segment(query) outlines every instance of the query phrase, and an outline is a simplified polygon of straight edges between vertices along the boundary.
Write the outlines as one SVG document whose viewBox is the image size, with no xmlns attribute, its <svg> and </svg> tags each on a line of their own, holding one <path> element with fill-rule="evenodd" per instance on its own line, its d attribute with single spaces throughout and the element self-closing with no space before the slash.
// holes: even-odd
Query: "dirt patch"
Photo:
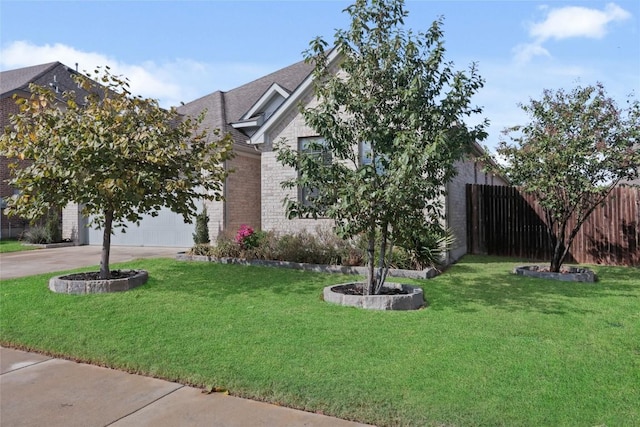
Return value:
<svg viewBox="0 0 640 427">
<path fill-rule="evenodd" d="M 64 280 L 76 280 L 89 281 L 102 280 L 99 272 L 83 272 L 79 273 L 75 273 L 59 277 Z M 110 279 L 127 279 L 136 276 L 139 272 L 136 270 L 112 270 L 110 273 Z"/>
<path fill-rule="evenodd" d="M 331 289 L 335 292 L 340 293 L 346 295 L 364 295 L 364 284 L 360 283 L 354 283 L 350 284 L 347 284 L 335 286 Z M 380 295 L 407 295 L 410 293 L 404 288 L 392 288 L 383 286 L 379 294 Z"/>
</svg>

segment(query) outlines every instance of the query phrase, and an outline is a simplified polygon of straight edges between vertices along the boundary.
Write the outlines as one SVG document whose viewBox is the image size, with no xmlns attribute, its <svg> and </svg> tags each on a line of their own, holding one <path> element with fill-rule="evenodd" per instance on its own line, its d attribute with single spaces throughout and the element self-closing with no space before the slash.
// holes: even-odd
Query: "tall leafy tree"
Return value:
<svg viewBox="0 0 640 427">
<path fill-rule="evenodd" d="M 10 118 L 12 126 L 5 129 L 0 140 L 0 154 L 10 158 L 31 160 L 30 165 L 20 168 L 14 165 L 11 184 L 22 191 L 9 201 L 8 213 L 34 218 L 46 213 L 51 206 L 63 206 L 72 201 L 83 206 L 83 214 L 93 218 L 93 224 L 104 229 L 100 271 L 100 277 L 105 279 L 110 277 L 109 262 L 111 238 L 114 227 L 125 227 L 125 220 L 139 223 L 144 212 L 156 216 L 163 205 L 180 214 L 188 221 L 197 213 L 196 199 L 221 199 L 223 181 L 227 175 L 222 163 L 231 156 L 232 141 L 229 135 L 220 136 L 218 131 L 199 130 L 202 118 L 182 118 L 173 107 L 169 110 L 160 108 L 156 100 L 131 95 L 127 79 L 111 74 L 108 68 L 97 69 L 93 80 L 86 76 L 75 76 L 78 85 L 90 94 L 78 100 L 74 91 L 65 92 L 60 101 L 49 88 L 31 85 L 31 99 L 17 99 L 21 111 Z"/>
<path fill-rule="evenodd" d="M 364 234 L 368 243 L 367 254 L 368 277 L 365 288 L 365 294 L 378 294 L 383 286 L 388 270 L 388 257 L 394 244 L 417 249 L 423 255 L 432 254 L 433 246 L 445 232 L 443 228 L 443 203 L 446 182 L 455 175 L 454 162 L 461 159 L 472 143 L 485 137 L 486 120 L 471 129 L 464 124 L 466 118 L 482 111 L 471 104 L 471 98 L 484 84 L 473 64 L 466 72 L 454 71 L 452 63 L 446 61 L 441 18 L 433 22 L 428 31 L 415 33 L 404 28 L 404 19 L 408 16 L 402 0 L 358 0 L 346 9 L 351 18 L 350 28 L 336 31 L 333 48 L 321 38 L 315 39 L 306 53 L 306 60 L 314 64 L 315 95 L 318 102 L 301 110 L 306 122 L 320 137 L 301 150 L 281 143 L 277 148 L 280 162 L 298 170 L 298 177 L 283 183 L 286 188 L 306 188 L 305 198 L 286 200 L 289 217 L 322 216 L 334 219 L 337 231 L 344 239 Z M 340 59 L 336 67 L 330 59 L 337 53 Z"/>
<path fill-rule="evenodd" d="M 583 87 L 578 86 L 570 91 L 560 89 L 556 91 L 544 90 L 541 100 L 532 100 L 520 108 L 530 116 L 530 123 L 505 129 L 504 133 L 510 140 L 501 140 L 497 152 L 506 162 L 505 170 L 512 182 L 526 192 L 534 195 L 544 212 L 544 219 L 552 251 L 550 266 L 551 272 L 558 272 L 565 261 L 575 238 L 581 227 L 597 206 L 603 203 L 613 188 L 623 180 L 631 180 L 638 176 L 640 165 L 640 102 L 630 100 L 628 108 L 621 109 L 600 84 Z"/>
</svg>

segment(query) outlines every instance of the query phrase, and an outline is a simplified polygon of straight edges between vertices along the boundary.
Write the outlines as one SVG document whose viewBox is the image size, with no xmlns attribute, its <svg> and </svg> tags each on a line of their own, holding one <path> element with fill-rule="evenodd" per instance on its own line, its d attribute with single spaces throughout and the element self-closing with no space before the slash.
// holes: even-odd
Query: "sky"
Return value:
<svg viewBox="0 0 640 427">
<path fill-rule="evenodd" d="M 109 65 L 113 72 L 129 78 L 133 94 L 158 99 L 164 108 L 191 101 L 218 90 L 229 90 L 301 60 L 311 40 L 321 35 L 331 45 L 336 29 L 349 27 L 349 15 L 342 11 L 352 2 L 339 0 L 237 1 L 206 0 L 124 1 L 54 1 L 0 0 L 0 71 L 57 61 L 84 71 L 93 71 L 96 66 Z M 518 106 L 541 97 L 544 89 L 556 90 L 603 83 L 609 95 L 623 108 L 629 98 L 640 99 L 640 0 L 511 1 L 485 0 L 406 0 L 405 9 L 410 13 L 404 27 L 415 32 L 426 31 L 434 20 L 442 16 L 447 61 L 453 61 L 455 70 L 465 70 L 474 62 L 486 83 L 472 101 L 483 108 L 483 115 L 468 122 L 473 125 L 485 117 L 490 121 L 489 136 L 483 144 L 493 150 L 502 136 L 500 131 L 507 127 L 526 123 L 529 119 Z"/>
</svg>

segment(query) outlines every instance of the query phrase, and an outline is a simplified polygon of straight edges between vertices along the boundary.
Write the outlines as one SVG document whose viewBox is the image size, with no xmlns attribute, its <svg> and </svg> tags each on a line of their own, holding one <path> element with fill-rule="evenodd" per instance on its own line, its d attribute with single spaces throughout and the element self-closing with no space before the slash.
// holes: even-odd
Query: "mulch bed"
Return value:
<svg viewBox="0 0 640 427">
<path fill-rule="evenodd" d="M 83 272 L 81 273 L 75 273 L 67 275 L 60 277 L 60 279 L 65 280 L 93 281 L 98 280 L 105 280 L 100 278 L 100 272 Z M 132 277 L 139 273 L 137 270 L 112 270 L 110 273 L 110 279 L 124 279 Z"/>
<path fill-rule="evenodd" d="M 332 291 L 343 294 L 348 295 L 356 295 L 361 296 L 363 295 L 364 285 L 360 283 L 355 284 L 348 284 L 335 286 L 331 288 Z M 390 288 L 383 286 L 379 295 L 406 295 L 410 294 L 406 290 L 398 288 Z"/>
</svg>

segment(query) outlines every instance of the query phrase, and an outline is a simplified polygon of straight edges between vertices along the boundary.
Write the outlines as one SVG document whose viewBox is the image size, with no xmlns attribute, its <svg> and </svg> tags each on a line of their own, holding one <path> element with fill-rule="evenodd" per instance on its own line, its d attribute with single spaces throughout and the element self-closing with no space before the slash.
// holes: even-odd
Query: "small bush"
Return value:
<svg viewBox="0 0 640 427">
<path fill-rule="evenodd" d="M 238 231 L 237 231 L 235 239 L 236 243 L 243 249 L 251 249 L 257 247 L 259 243 L 259 236 L 255 232 L 253 228 L 243 223 Z"/>
<path fill-rule="evenodd" d="M 38 225 L 34 225 L 24 232 L 22 236 L 22 240 L 26 241 L 33 244 L 46 244 L 51 242 L 50 234 L 46 227 Z"/>
<path fill-rule="evenodd" d="M 62 242 L 62 231 L 61 231 L 59 214 L 56 212 L 52 212 L 48 217 L 44 227 L 45 228 L 48 241 L 44 243 L 57 243 Z"/>
<path fill-rule="evenodd" d="M 242 251 L 240 245 L 235 241 L 224 234 L 221 234 L 218 238 L 216 244 L 211 251 L 211 255 L 218 258 L 222 258 L 227 257 L 236 258 L 240 257 Z"/>
<path fill-rule="evenodd" d="M 201 213 L 196 216 L 196 222 L 195 233 L 192 235 L 195 245 L 210 244 L 209 230 L 208 226 L 209 218 L 206 207 L 204 207 Z"/>
<path fill-rule="evenodd" d="M 207 256 L 211 256 L 212 253 L 214 249 L 210 244 L 206 243 L 201 243 L 193 246 L 189 252 L 190 255 Z"/>
<path fill-rule="evenodd" d="M 219 258 L 234 258 L 268 260 L 318 264 L 333 264 L 349 266 L 361 266 L 365 264 L 366 256 L 366 239 L 362 238 L 351 240 L 344 240 L 338 237 L 332 230 L 322 229 L 317 229 L 315 233 L 304 231 L 292 234 L 281 234 L 271 231 L 255 231 L 251 227 L 244 225 L 234 234 L 226 233 L 219 235 L 215 246 L 205 245 L 196 245 L 190 252 L 195 255 L 207 255 Z M 431 260 L 427 255 L 434 257 L 440 254 L 439 248 L 433 249 L 425 255 L 426 249 L 422 246 L 422 252 L 418 253 L 416 249 L 411 250 L 398 246 L 394 246 L 389 258 L 389 264 L 391 268 L 409 269 L 423 269 Z M 443 245 L 442 241 L 436 239 L 436 243 Z M 416 243 L 432 243 L 425 240 Z"/>
</svg>

